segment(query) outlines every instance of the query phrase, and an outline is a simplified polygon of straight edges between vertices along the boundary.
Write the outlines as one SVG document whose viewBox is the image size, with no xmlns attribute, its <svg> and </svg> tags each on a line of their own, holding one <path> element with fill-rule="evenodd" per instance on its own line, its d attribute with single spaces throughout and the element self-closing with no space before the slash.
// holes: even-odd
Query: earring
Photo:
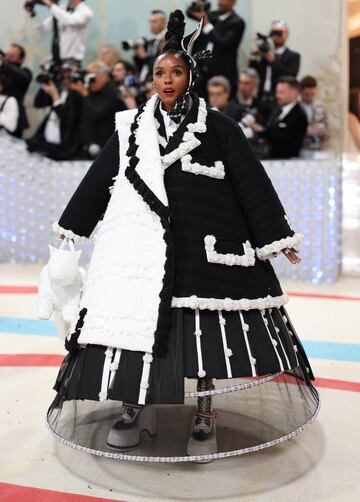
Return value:
<svg viewBox="0 0 360 502">
<path fill-rule="evenodd" d="M 152 85 L 153 89 L 155 89 L 155 83 L 153 80 Z"/>
</svg>

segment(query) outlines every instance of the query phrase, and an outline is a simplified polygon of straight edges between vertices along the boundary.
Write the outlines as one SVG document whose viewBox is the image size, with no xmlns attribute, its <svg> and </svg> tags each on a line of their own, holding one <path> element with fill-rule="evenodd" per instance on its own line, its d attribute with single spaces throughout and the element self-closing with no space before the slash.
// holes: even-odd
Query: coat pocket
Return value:
<svg viewBox="0 0 360 502">
<path fill-rule="evenodd" d="M 222 161 L 214 161 L 214 165 L 210 166 L 202 164 L 198 162 L 194 161 L 191 155 L 184 155 L 181 160 L 182 169 L 183 171 L 197 175 L 202 175 L 218 179 L 225 179 L 225 169 L 224 165 Z"/>
<path fill-rule="evenodd" d="M 206 235 L 204 239 L 207 261 L 210 263 L 220 264 L 230 266 L 234 266 L 234 265 L 246 267 L 253 266 L 255 265 L 255 251 L 252 247 L 249 241 L 243 242 L 230 239 L 216 239 L 216 237 L 212 235 Z M 217 242 L 223 250 L 227 245 L 234 251 L 234 244 L 239 251 L 239 253 L 220 253 L 215 248 Z"/>
</svg>

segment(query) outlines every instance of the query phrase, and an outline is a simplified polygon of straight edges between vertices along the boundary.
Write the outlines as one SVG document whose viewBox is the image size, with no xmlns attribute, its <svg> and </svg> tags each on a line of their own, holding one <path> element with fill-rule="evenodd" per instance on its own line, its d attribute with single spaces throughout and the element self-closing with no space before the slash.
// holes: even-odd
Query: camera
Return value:
<svg viewBox="0 0 360 502">
<path fill-rule="evenodd" d="M 266 54 L 271 50 L 271 46 L 270 37 L 269 37 L 258 32 L 256 34 L 256 43 L 258 48 L 261 53 Z"/>
<path fill-rule="evenodd" d="M 71 73 L 71 75 L 69 77 L 70 82 L 74 83 L 81 82 L 85 83 L 85 77 L 86 79 L 87 72 L 83 70 L 78 70 Z"/>
<path fill-rule="evenodd" d="M 123 50 L 127 50 L 136 49 L 140 47 L 144 47 L 145 51 L 147 49 L 148 45 L 148 41 L 144 38 L 139 38 L 137 39 L 130 39 L 123 41 L 122 42 L 122 46 Z"/>
<path fill-rule="evenodd" d="M 187 14 L 193 12 L 199 12 L 203 9 L 205 9 L 206 12 L 210 11 L 211 6 L 210 2 L 208 2 L 199 0 L 197 1 L 193 1 L 187 9 Z"/>
<path fill-rule="evenodd" d="M 256 43 L 258 47 L 260 52 L 263 54 L 267 54 L 272 48 L 271 37 L 276 36 L 280 36 L 284 35 L 282 30 L 272 30 L 268 36 L 262 34 L 258 32 L 256 34 L 257 38 L 256 39 Z"/>
<path fill-rule="evenodd" d="M 6 53 L 2 50 L 0 48 L 0 58 L 2 58 L 6 56 Z"/>
<path fill-rule="evenodd" d="M 73 83 L 81 82 L 86 86 L 84 87 L 89 87 L 91 83 L 93 83 L 96 79 L 96 74 L 94 73 L 87 73 L 86 71 L 82 70 L 77 70 L 70 75 L 69 80 Z"/>
<path fill-rule="evenodd" d="M 40 84 L 47 84 L 51 81 L 56 82 L 61 80 L 60 75 L 61 67 L 54 63 L 54 61 L 50 60 L 40 65 L 40 67 L 42 71 L 36 77 L 36 82 Z"/>
<path fill-rule="evenodd" d="M 30 12 L 31 17 L 33 17 L 36 15 L 35 6 L 36 5 L 44 5 L 42 1 L 43 0 L 27 0 L 26 2 L 25 0 L 24 8 Z M 55 2 L 53 3 L 58 3 L 58 0 L 52 0 Z"/>
</svg>

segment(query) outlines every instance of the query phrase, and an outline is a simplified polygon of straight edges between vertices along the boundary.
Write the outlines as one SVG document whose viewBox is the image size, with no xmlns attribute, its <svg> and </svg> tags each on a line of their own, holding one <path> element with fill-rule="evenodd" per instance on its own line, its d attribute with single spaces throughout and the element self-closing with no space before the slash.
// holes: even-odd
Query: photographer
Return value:
<svg viewBox="0 0 360 502">
<path fill-rule="evenodd" d="M 17 100 L 19 111 L 19 116 L 16 130 L 13 134 L 21 138 L 24 129 L 28 127 L 28 121 L 23 103 L 25 95 L 32 80 L 32 72 L 27 68 L 22 66 L 26 55 L 24 48 L 20 44 L 13 43 L 0 59 L 0 76 L 5 76 L 8 83 L 8 95 L 13 97 Z"/>
<path fill-rule="evenodd" d="M 61 69 L 60 89 L 52 80 L 42 85 L 42 92 L 46 94 L 51 101 L 51 109 L 32 138 L 27 141 L 28 150 L 32 152 L 36 151 L 55 160 L 64 160 L 71 159 L 75 157 L 79 148 L 79 119 L 81 111 L 82 99 L 80 95 L 76 92 L 71 90 L 71 69 L 65 68 Z"/>
<path fill-rule="evenodd" d="M 116 112 L 126 109 L 123 103 L 119 100 L 117 90 L 112 81 L 111 81 L 109 68 L 102 61 L 96 61 L 87 66 L 85 80 L 80 80 L 71 84 L 70 88 L 78 93 L 82 98 L 82 107 L 79 127 L 82 150 L 82 157 L 89 158 L 94 158 L 112 134 L 114 130 L 114 116 Z"/>
<path fill-rule="evenodd" d="M 0 76 L 0 130 L 3 129 L 7 131 L 10 134 L 14 135 L 18 127 L 19 113 L 19 109 L 17 100 L 12 96 L 9 95 L 9 81 L 4 75 Z"/>
<path fill-rule="evenodd" d="M 220 75 L 226 77 L 231 84 L 231 97 L 234 98 L 236 93 L 236 86 L 238 78 L 237 59 L 238 49 L 244 33 L 245 27 L 245 21 L 235 13 L 234 8 L 236 0 L 218 0 L 218 10 L 209 12 L 210 4 L 201 0 L 193 2 L 187 12 L 187 15 L 193 19 L 198 20 L 204 19 L 204 26 L 202 34 L 194 44 L 193 53 L 203 50 L 208 49 L 212 50 L 212 59 L 205 64 L 203 63 L 199 64 L 201 75 L 201 89 L 198 90 L 202 95 L 206 95 L 206 83 L 211 77 Z"/>
<path fill-rule="evenodd" d="M 134 76 L 135 70 L 130 63 L 125 61 L 119 60 L 114 64 L 111 74 L 114 83 L 118 91 L 119 100 L 123 103 L 124 107 L 128 109 L 134 109 L 137 107 L 137 103 L 136 98 L 138 93 Z"/>
<path fill-rule="evenodd" d="M 164 39 L 166 30 L 166 26 L 167 20 L 165 12 L 161 10 L 154 10 L 150 12 L 149 23 L 150 32 L 155 36 L 150 41 L 143 38 L 136 40 L 130 40 L 122 42 L 124 50 L 133 49 L 133 55 L 135 63 L 136 64 L 139 76 L 139 80 L 141 83 L 145 82 L 147 76 L 152 74 L 152 70 L 154 62 L 161 50 L 164 43 Z"/>
<path fill-rule="evenodd" d="M 86 31 L 94 12 L 85 4 L 83 0 L 69 0 L 68 5 L 63 5 L 59 6 L 55 0 L 40 0 L 34 3 L 39 3 L 48 7 L 51 15 L 42 22 L 38 27 L 39 31 L 43 33 L 54 31 L 54 39 L 59 38 L 59 56 L 62 62 L 68 61 L 72 62 L 76 61 L 80 66 L 85 54 L 85 43 Z M 26 2 L 25 7 L 32 15 L 33 10 L 28 6 L 30 2 Z M 53 43 L 53 57 L 54 55 L 54 41 Z"/>
<path fill-rule="evenodd" d="M 270 103 L 275 103 L 274 97 L 276 85 L 279 78 L 283 76 L 289 76 L 296 77 L 299 71 L 300 65 L 300 54 L 291 50 L 286 46 L 286 42 L 289 36 L 289 29 L 286 21 L 282 19 L 272 22 L 271 31 L 269 37 L 258 34 L 258 39 L 251 51 L 250 66 L 256 70 L 260 77 L 260 87 L 259 89 L 260 97 L 264 102 L 268 99 Z"/>
</svg>

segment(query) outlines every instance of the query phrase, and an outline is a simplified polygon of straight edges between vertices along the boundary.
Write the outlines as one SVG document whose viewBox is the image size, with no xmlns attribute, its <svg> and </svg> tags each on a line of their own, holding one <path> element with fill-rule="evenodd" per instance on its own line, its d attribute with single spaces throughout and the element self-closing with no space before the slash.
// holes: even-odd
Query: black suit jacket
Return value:
<svg viewBox="0 0 360 502">
<path fill-rule="evenodd" d="M 21 137 L 24 129 L 26 129 L 29 125 L 25 109 L 23 103 L 24 98 L 32 79 L 32 73 L 29 69 L 5 60 L 0 67 L 0 73 L 7 77 L 9 81 L 9 96 L 13 96 L 17 99 L 19 107 L 19 117 L 17 131 L 13 134 L 16 136 Z"/>
<path fill-rule="evenodd" d="M 279 77 L 286 76 L 291 76 L 296 77 L 299 71 L 301 58 L 300 54 L 287 48 L 282 55 L 276 56 L 276 60 L 272 63 L 270 63 L 265 59 L 261 57 L 258 59 L 250 59 L 250 67 L 254 68 L 259 73 L 260 81 L 260 94 L 262 94 L 264 85 L 265 83 L 267 67 L 270 64 L 272 68 L 272 77 L 271 92 L 275 93 L 276 84 Z"/>
<path fill-rule="evenodd" d="M 241 120 L 244 115 L 244 108 L 240 105 L 234 102 L 230 101 L 229 101 L 225 107 L 220 110 L 223 113 L 237 122 Z"/>
<path fill-rule="evenodd" d="M 281 108 L 275 109 L 263 134 L 270 144 L 270 153 L 269 157 L 273 159 L 280 159 L 296 157 L 298 156 L 306 134 L 307 126 L 307 119 L 306 114 L 300 104 L 298 102 L 293 109 L 281 120 L 278 118 L 281 112 Z"/>
<path fill-rule="evenodd" d="M 114 116 L 116 112 L 126 109 L 124 105 L 119 99 L 116 87 L 112 83 L 108 83 L 100 92 L 94 93 L 90 93 L 87 97 L 83 98 L 81 115 L 79 127 L 82 146 L 87 146 L 93 143 L 103 147 L 113 132 L 114 128 Z"/>
<path fill-rule="evenodd" d="M 201 50 L 206 49 L 209 42 L 213 43 L 212 59 L 205 64 L 201 63 L 199 64 L 203 76 L 203 80 L 206 81 L 213 76 L 218 75 L 226 76 L 231 83 L 234 95 L 236 88 L 238 75 L 237 62 L 237 52 L 243 36 L 245 28 L 245 23 L 243 19 L 234 12 L 227 18 L 223 21 L 219 20 L 220 12 L 216 11 L 209 14 L 209 20 L 215 27 L 208 35 L 202 34 L 195 43 L 193 49 L 193 54 Z"/>
<path fill-rule="evenodd" d="M 31 151 L 40 151 L 44 154 L 56 160 L 73 159 L 80 148 L 79 133 L 79 121 L 81 114 L 82 98 L 80 94 L 75 91 L 70 91 L 65 102 L 52 107 L 50 111 L 43 120 L 33 137 L 27 140 L 28 149 Z M 60 121 L 60 130 L 61 142 L 59 145 L 49 144 L 46 140 L 44 134 L 50 115 L 53 111 L 57 114 Z"/>
</svg>

